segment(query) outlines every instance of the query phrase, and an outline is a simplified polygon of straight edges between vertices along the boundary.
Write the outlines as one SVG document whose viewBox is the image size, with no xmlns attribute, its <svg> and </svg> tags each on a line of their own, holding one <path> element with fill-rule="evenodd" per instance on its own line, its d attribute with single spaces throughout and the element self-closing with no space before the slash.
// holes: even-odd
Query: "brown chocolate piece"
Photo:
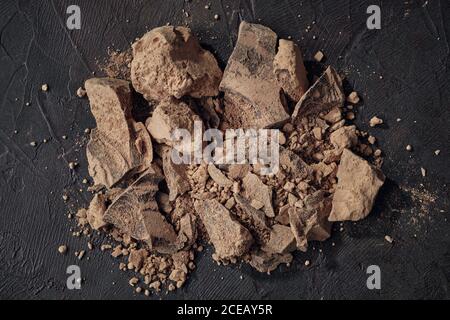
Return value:
<svg viewBox="0 0 450 320">
<path fill-rule="evenodd" d="M 268 217 L 275 217 L 275 215 L 272 204 L 272 196 L 273 192 L 271 188 L 263 183 L 258 176 L 254 174 L 249 172 L 243 180 L 243 183 L 245 191 L 244 196 L 252 202 L 257 201 L 263 205 L 262 209 Z"/>
<path fill-rule="evenodd" d="M 302 160 L 299 156 L 288 149 L 280 147 L 280 166 L 285 170 L 291 174 L 294 179 L 299 179 L 303 180 L 311 177 L 313 172 L 312 168 Z"/>
<path fill-rule="evenodd" d="M 250 202 L 243 197 L 238 194 L 234 194 L 234 198 L 236 202 L 240 207 L 249 217 L 252 222 L 258 229 L 263 230 L 269 230 L 268 226 L 267 228 L 267 223 L 265 213 L 261 211 L 256 209 L 252 206 L 251 206 Z"/>
<path fill-rule="evenodd" d="M 163 143 L 171 146 L 175 145 L 176 141 L 173 136 L 176 129 L 186 129 L 194 138 L 194 125 L 196 121 L 202 122 L 201 118 L 184 102 L 172 98 L 168 98 L 159 103 L 153 113 L 152 117 L 148 119 L 146 125 L 148 130 L 154 139 L 159 143 Z M 186 143 L 191 143 L 191 141 L 186 141 Z"/>
<path fill-rule="evenodd" d="M 297 104 L 292 115 L 292 120 L 297 120 L 297 118 L 316 113 L 326 112 L 336 107 L 342 107 L 345 100 L 345 96 L 343 92 L 342 81 L 340 77 L 332 67 L 328 67 L 324 74 L 319 78 L 303 96 Z"/>
<path fill-rule="evenodd" d="M 144 263 L 144 260 L 148 257 L 148 253 L 147 250 L 143 249 L 138 249 L 140 250 L 134 249 L 133 248 L 130 252 L 128 259 L 128 261 L 133 267 L 134 268 L 138 270 L 141 269 Z"/>
<path fill-rule="evenodd" d="M 273 254 L 267 253 L 261 250 L 251 253 L 251 258 L 249 264 L 258 271 L 262 273 L 269 273 L 273 271 L 281 264 L 289 264 L 293 261 L 293 257 L 290 253 L 282 254 Z"/>
<path fill-rule="evenodd" d="M 142 124 L 134 122 L 131 117 L 132 99 L 130 86 L 128 81 L 107 78 L 94 78 L 86 81 L 85 85 L 93 114 L 97 123 L 97 128 L 91 131 L 91 139 L 87 146 L 87 156 L 89 164 L 89 173 L 93 178 L 96 185 L 103 185 L 109 188 L 116 184 L 122 177 L 132 170 L 142 171 L 149 167 L 153 159 L 153 153 L 150 135 Z"/>
<path fill-rule="evenodd" d="M 318 191 L 306 197 L 304 201 L 304 206 L 301 208 L 294 207 L 289 210 L 290 225 L 297 242 L 297 248 L 302 251 L 307 251 L 307 241 L 324 241 L 330 237 L 332 224 L 328 220 L 331 209 L 331 197 L 327 196 L 324 191 Z"/>
<path fill-rule="evenodd" d="M 331 221 L 357 221 L 365 218 L 370 212 L 379 190 L 384 182 L 385 178 L 382 172 L 368 163 L 367 161 L 354 154 L 346 148 L 343 152 L 337 174 L 338 182 L 332 204 L 332 210 L 329 219 Z"/>
<path fill-rule="evenodd" d="M 270 29 L 261 25 L 242 22 L 239 29 L 239 37 L 235 48 L 229 60 L 220 85 L 220 90 L 225 92 L 224 109 L 224 118 L 233 128 L 264 128 L 271 127 L 281 124 L 289 119 L 285 106 L 286 102 L 283 96 L 281 88 L 274 77 L 273 63 L 277 48 L 277 35 Z"/>
<path fill-rule="evenodd" d="M 154 29 L 147 33 L 139 40 L 133 44 L 133 60 L 131 66 L 131 77 L 134 88 L 150 101 L 159 101 L 172 96 L 179 99 L 186 95 L 196 98 L 211 96 L 217 96 L 219 84 L 222 77 L 222 73 L 215 58 L 209 51 L 202 49 L 198 41 L 189 28 L 167 26 Z"/>
<path fill-rule="evenodd" d="M 274 73 L 279 84 L 287 95 L 292 101 L 298 102 L 306 91 L 308 90 L 309 84 L 307 77 L 307 73 L 305 69 L 301 52 L 297 45 L 292 41 L 281 39 L 279 42 L 278 50 L 273 63 Z"/>
<path fill-rule="evenodd" d="M 335 147 L 339 149 L 348 148 L 350 149 L 356 145 L 358 141 L 358 138 L 356 132 L 356 126 L 345 126 L 333 132 L 330 136 L 330 141 Z"/>
<path fill-rule="evenodd" d="M 216 183 L 220 186 L 223 187 L 231 187 L 233 186 L 233 182 L 224 175 L 221 170 L 218 169 L 215 165 L 211 164 L 208 167 L 208 171 L 209 175 L 213 180 Z"/>
<path fill-rule="evenodd" d="M 273 226 L 270 235 L 270 241 L 261 249 L 270 253 L 282 254 L 291 252 L 296 249 L 296 239 L 293 234 L 290 227 L 278 224 Z"/>
<path fill-rule="evenodd" d="M 191 188 L 186 171 L 188 166 L 189 165 L 182 164 L 178 165 L 173 163 L 171 155 L 172 155 L 172 148 L 164 148 L 163 153 L 163 168 L 169 190 L 170 191 L 169 198 L 170 201 L 174 201 L 178 195 L 182 195 L 192 189 Z"/>
<path fill-rule="evenodd" d="M 253 242 L 253 239 L 249 231 L 237 221 L 233 219 L 229 211 L 216 200 L 197 200 L 194 207 L 202 220 L 211 241 L 215 248 L 217 256 L 221 259 L 227 259 L 241 256 L 247 252 Z"/>
<path fill-rule="evenodd" d="M 107 200 L 105 196 L 101 194 L 96 194 L 91 202 L 89 207 L 87 211 L 86 210 L 87 219 L 90 225 L 93 229 L 98 230 L 103 227 L 107 225 L 106 224 L 103 219 L 103 216 L 106 210 L 106 200 Z"/>
<path fill-rule="evenodd" d="M 172 227 L 165 219 L 158 210 L 158 206 L 154 198 L 155 195 L 158 190 L 158 184 L 163 178 L 159 169 L 152 167 L 145 172 L 112 203 L 104 214 L 104 221 L 114 225 L 122 232 L 128 234 L 134 239 L 147 242 L 150 248 L 162 253 L 170 253 L 173 249 L 176 239 L 176 235 Z"/>
</svg>

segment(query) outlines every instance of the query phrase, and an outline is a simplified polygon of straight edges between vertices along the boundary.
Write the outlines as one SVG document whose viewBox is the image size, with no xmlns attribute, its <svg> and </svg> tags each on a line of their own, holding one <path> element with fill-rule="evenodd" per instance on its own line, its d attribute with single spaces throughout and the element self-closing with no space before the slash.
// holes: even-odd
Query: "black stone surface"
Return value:
<svg viewBox="0 0 450 320">
<path fill-rule="evenodd" d="M 306 254 L 298 254 L 291 268 L 283 267 L 270 276 L 259 274 L 247 266 L 225 267 L 212 264 L 210 248 L 198 258 L 198 268 L 181 291 L 161 297 L 165 299 L 350 299 L 448 299 L 450 294 L 449 157 L 450 74 L 449 69 L 450 1 L 341 1 L 333 0 L 311 1 L 205 1 L 201 0 L 105 1 L 75 0 L 71 1 L 1 0 L 0 5 L 0 299 L 146 299 L 141 295 L 136 295 L 128 284 L 129 276 L 118 271 L 118 261 L 98 250 L 91 252 L 80 262 L 74 255 L 74 251 L 87 248 L 85 240 L 72 237 L 69 229 L 75 225 L 66 218 L 68 210 L 61 196 L 67 191 L 72 211 L 89 203 L 89 193 L 75 191 L 86 187 L 80 182 L 87 176 L 84 128 L 96 126 L 86 99 L 78 99 L 74 93 L 94 71 L 101 75 L 96 59 L 104 61 L 108 47 L 126 50 L 132 41 L 154 27 L 167 24 L 188 24 L 201 39 L 202 44 L 213 51 L 224 66 L 236 40 L 238 26 L 241 20 L 261 23 L 271 28 L 283 38 L 290 36 L 299 44 L 309 62 L 318 49 L 326 54 L 325 64 L 334 66 L 347 76 L 348 84 L 359 92 L 364 102 L 357 110 L 357 125 L 375 135 L 385 155 L 384 170 L 389 180 L 378 199 L 373 213 L 364 221 L 336 226 L 332 239 L 315 247 Z M 84 282 L 80 291 L 66 290 L 66 267 L 73 264 L 80 265 Z M 82 30 L 69 31 L 66 27 L 66 8 L 71 4 L 79 4 L 82 14 Z M 366 10 L 369 4 L 380 4 L 382 12 L 382 30 L 367 30 Z M 369 291 L 366 286 L 366 267 L 379 264 L 382 274 L 382 290 Z M 379 128 L 368 128 L 368 120 L 375 115 L 383 118 L 386 124 Z M 57 249 L 60 244 L 67 244 L 71 252 L 65 256 L 58 255 Z M 70 160 L 81 163 L 75 174 L 68 167 Z M 392 236 L 395 242 L 391 245 L 383 239 L 386 234 Z M 49 93 L 40 92 L 43 83 L 50 85 Z M 421 177 L 420 167 L 427 168 L 427 177 Z M 413 145 L 413 153 L 405 150 L 406 144 Z M 309 267 L 303 266 L 306 259 L 312 260 Z M 37 147 L 29 146 L 32 141 L 38 141 Z M 220 14 L 220 20 L 214 20 L 214 14 Z M 437 149 L 442 151 L 437 157 L 433 152 Z M 102 242 L 98 239 L 93 242 L 98 247 Z"/>
</svg>

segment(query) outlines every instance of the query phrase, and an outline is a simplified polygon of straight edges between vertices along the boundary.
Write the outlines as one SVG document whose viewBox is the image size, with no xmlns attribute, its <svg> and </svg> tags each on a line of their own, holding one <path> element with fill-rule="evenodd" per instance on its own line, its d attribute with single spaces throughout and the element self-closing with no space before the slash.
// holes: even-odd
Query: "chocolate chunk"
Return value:
<svg viewBox="0 0 450 320">
<path fill-rule="evenodd" d="M 177 165 L 173 163 L 171 155 L 172 155 L 172 148 L 164 148 L 163 153 L 163 168 L 169 190 L 170 191 L 169 198 L 170 201 L 174 201 L 178 195 L 182 195 L 192 189 L 191 188 L 186 171 L 188 166 L 184 164 Z"/>
<path fill-rule="evenodd" d="M 337 148 L 341 149 L 346 148 L 350 148 L 354 147 L 357 143 L 358 142 L 358 138 L 356 132 L 356 126 L 345 126 L 337 130 L 330 135 L 330 142 Z"/>
<path fill-rule="evenodd" d="M 171 252 L 172 248 L 176 240 L 176 235 L 172 227 L 165 219 L 158 210 L 158 206 L 154 198 L 155 195 L 158 190 L 158 184 L 163 178 L 159 169 L 152 167 L 145 172 L 112 203 L 105 213 L 104 217 L 104 221 L 115 226 L 124 233 L 128 234 L 134 239 L 147 242 L 151 248 L 159 252 L 164 253 Z"/>
<path fill-rule="evenodd" d="M 316 113 L 327 112 L 336 107 L 342 107 L 345 100 L 345 96 L 343 92 L 342 81 L 340 77 L 332 67 L 328 67 L 325 72 L 303 96 L 299 102 L 298 102 L 292 115 L 292 120 L 297 120 L 297 118 Z"/>
<path fill-rule="evenodd" d="M 131 66 L 131 77 L 134 88 L 150 101 L 159 101 L 172 96 L 179 99 L 186 95 L 196 98 L 218 95 L 218 89 L 222 74 L 215 58 L 209 51 L 202 49 L 198 41 L 188 28 L 167 26 L 154 29 L 147 33 L 139 40 L 133 44 L 133 60 Z"/>
<path fill-rule="evenodd" d="M 264 273 L 269 273 L 273 271 L 281 264 L 289 264 L 293 261 L 293 257 L 290 253 L 282 254 L 272 254 L 259 250 L 251 254 L 251 258 L 249 264 L 258 271 Z"/>
<path fill-rule="evenodd" d="M 142 124 L 134 122 L 131 117 L 132 102 L 130 84 L 126 81 L 107 78 L 94 78 L 86 81 L 85 85 L 93 114 L 97 123 L 97 128 L 91 132 L 91 139 L 87 146 L 87 156 L 89 164 L 89 173 L 93 178 L 96 185 L 103 185 L 109 188 L 113 186 L 129 172 L 133 170 L 143 171 L 151 165 L 153 154 L 150 135 Z"/>
<path fill-rule="evenodd" d="M 243 197 L 235 193 L 234 197 L 236 201 L 240 207 L 248 216 L 253 224 L 254 225 L 260 230 L 269 230 L 267 226 L 266 216 L 265 216 L 264 212 L 261 211 L 254 208 L 250 203 L 250 202 Z"/>
<path fill-rule="evenodd" d="M 222 172 L 222 171 L 218 169 L 215 165 L 211 164 L 208 167 L 208 172 L 210 176 L 219 186 L 224 187 L 231 187 L 233 186 L 233 182 L 226 177 Z"/>
<path fill-rule="evenodd" d="M 288 149 L 284 148 L 280 148 L 280 165 L 283 169 L 291 174 L 294 179 L 300 179 L 302 180 L 306 179 L 311 178 L 313 171 L 311 167 L 302 160 L 299 156 Z"/>
<path fill-rule="evenodd" d="M 93 229 L 98 230 L 103 227 L 107 225 L 106 224 L 103 219 L 103 216 L 106 210 L 106 202 L 107 200 L 105 196 L 101 194 L 96 194 L 90 204 L 89 208 L 86 213 L 88 222 Z"/>
<path fill-rule="evenodd" d="M 379 190 L 384 182 L 385 178 L 382 172 L 368 163 L 367 161 L 354 154 L 350 150 L 344 149 L 337 174 L 338 182 L 332 204 L 332 210 L 329 219 L 331 221 L 357 221 L 365 218 L 370 212 Z"/>
<path fill-rule="evenodd" d="M 216 200 L 197 200 L 195 203 L 195 208 L 201 219 L 205 227 L 211 241 L 215 248 L 217 256 L 221 259 L 227 259 L 241 256 L 247 252 L 253 242 L 253 239 L 249 231 L 237 221 L 233 219 L 229 211 Z"/>
<path fill-rule="evenodd" d="M 292 41 L 281 39 L 279 42 L 278 52 L 275 57 L 273 63 L 274 73 L 279 84 L 287 95 L 292 101 L 298 102 L 305 92 L 307 91 L 309 84 L 307 77 L 307 73 L 305 69 L 301 52 L 297 45 Z"/>
<path fill-rule="evenodd" d="M 159 143 L 163 143 L 172 146 L 174 146 L 177 141 L 173 135 L 177 129 L 186 129 L 194 138 L 194 126 L 196 121 L 202 123 L 201 119 L 186 103 L 172 98 L 168 98 L 159 103 L 153 113 L 152 117 L 148 119 L 146 125 L 148 130 L 154 139 Z M 182 141 L 190 144 L 192 141 Z"/>
<path fill-rule="evenodd" d="M 261 249 L 270 253 L 282 254 L 291 252 L 296 249 L 296 239 L 293 234 L 290 227 L 278 224 L 273 226 L 270 235 L 270 241 Z"/>
<path fill-rule="evenodd" d="M 302 251 L 307 251 L 307 241 L 324 241 L 330 237 L 332 224 L 328 220 L 331 209 L 331 197 L 327 196 L 324 191 L 318 191 L 306 197 L 304 201 L 304 205 L 303 208 L 293 207 L 289 210 L 289 216 L 291 229 L 296 239 L 298 249 Z"/>
<path fill-rule="evenodd" d="M 232 128 L 264 128 L 271 127 L 281 124 L 289 119 L 285 107 L 286 103 L 281 88 L 274 75 L 273 64 L 277 47 L 277 35 L 270 29 L 261 25 L 242 22 L 239 29 L 239 37 L 235 48 L 229 60 L 219 89 L 225 93 L 224 102 L 225 107 L 224 118 Z"/>
<path fill-rule="evenodd" d="M 258 176 L 254 174 L 249 172 L 243 180 L 243 183 L 245 191 L 244 196 L 252 202 L 254 201 L 258 202 L 262 204 L 262 208 L 265 213 L 268 217 L 275 217 L 275 215 L 272 204 L 272 196 L 273 192 L 271 188 L 263 183 Z"/>
</svg>

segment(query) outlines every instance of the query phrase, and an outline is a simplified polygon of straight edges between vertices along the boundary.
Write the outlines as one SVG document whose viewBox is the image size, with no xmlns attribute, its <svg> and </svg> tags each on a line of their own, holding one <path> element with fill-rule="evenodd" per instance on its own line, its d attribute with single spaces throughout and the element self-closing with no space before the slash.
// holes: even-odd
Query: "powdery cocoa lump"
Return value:
<svg viewBox="0 0 450 320">
<path fill-rule="evenodd" d="M 201 219 L 205 227 L 211 241 L 214 246 L 217 255 L 219 259 L 230 259 L 236 257 L 240 257 L 248 251 L 253 242 L 253 239 L 249 231 L 237 221 L 233 219 L 229 211 L 216 200 L 197 200 L 195 203 L 195 208 Z"/>
<path fill-rule="evenodd" d="M 158 190 L 158 184 L 163 178 L 159 170 L 153 167 L 143 174 L 129 187 L 122 192 L 112 203 L 108 208 L 103 217 L 105 221 L 117 227 L 120 231 L 129 235 L 133 238 L 137 240 L 146 242 L 150 248 L 162 253 L 168 253 L 172 252 L 176 242 L 177 236 L 172 226 L 166 220 L 158 210 L 158 206 L 154 198 L 155 195 Z"/>
<path fill-rule="evenodd" d="M 86 81 L 85 85 L 92 111 L 97 123 L 97 128 L 91 131 L 91 139 L 87 146 L 87 156 L 89 164 L 89 173 L 93 178 L 96 185 L 103 185 L 109 188 L 116 184 L 120 179 L 130 171 L 134 169 L 142 171 L 149 167 L 153 157 L 152 145 L 150 136 L 143 124 L 135 122 L 131 117 L 132 99 L 130 85 L 127 81 L 108 78 L 94 78 Z"/>
<path fill-rule="evenodd" d="M 306 69 L 305 69 L 301 52 L 297 45 L 292 41 L 282 39 L 279 41 L 278 52 L 274 59 L 273 66 L 274 64 L 274 73 L 279 84 L 287 95 L 292 101 L 298 102 L 303 95 L 308 90 L 309 84 Z"/>
<path fill-rule="evenodd" d="M 272 204 L 272 196 L 273 192 L 271 188 L 266 185 L 260 180 L 258 176 L 254 174 L 249 172 L 243 180 L 244 192 L 244 196 L 251 201 L 253 207 L 257 209 L 262 209 L 265 213 L 267 217 L 275 217 L 275 215 Z"/>
<path fill-rule="evenodd" d="M 311 87 L 303 96 L 297 104 L 292 115 L 294 121 L 301 117 L 305 116 L 309 114 L 314 114 L 328 111 L 336 107 L 342 107 L 345 100 L 345 96 L 342 85 L 342 80 L 334 68 L 328 67 L 325 72 Z"/>
<path fill-rule="evenodd" d="M 133 60 L 131 64 L 131 78 L 135 90 L 143 95 L 148 101 L 160 101 L 169 97 L 181 98 L 187 96 L 198 98 L 218 95 L 218 88 L 222 77 L 222 73 L 215 58 L 209 51 L 202 49 L 198 41 L 189 28 L 166 26 L 154 29 L 147 33 L 139 40 L 133 44 Z"/>
<path fill-rule="evenodd" d="M 332 223 L 328 221 L 331 210 L 331 197 L 326 195 L 325 191 L 318 191 L 306 197 L 303 202 L 303 207 L 294 207 L 289 210 L 289 217 L 290 227 L 295 237 L 298 249 L 302 251 L 306 251 L 308 241 L 326 241 L 331 235 L 331 231 Z"/>
<path fill-rule="evenodd" d="M 152 117 L 147 120 L 146 126 L 152 137 L 159 143 L 163 143 L 174 147 L 175 141 L 173 134 L 176 129 L 187 129 L 193 138 L 194 134 L 194 125 L 196 121 L 202 122 L 201 118 L 185 103 L 179 100 L 172 98 L 167 98 L 159 103 L 153 113 Z"/>
<path fill-rule="evenodd" d="M 89 207 L 87 211 L 86 210 L 87 220 L 93 229 L 98 230 L 103 227 L 107 225 L 106 224 L 103 219 L 103 216 L 106 210 L 106 203 L 107 199 L 105 195 L 100 194 L 96 194 L 91 202 Z"/>
<path fill-rule="evenodd" d="M 337 175 L 338 182 L 332 203 L 332 210 L 328 221 L 357 221 L 365 218 L 370 212 L 379 190 L 384 182 L 385 178 L 382 172 L 371 165 L 365 160 L 356 155 L 346 148 L 343 152 Z"/>
<path fill-rule="evenodd" d="M 224 117 L 230 126 L 237 128 L 262 128 L 273 127 L 286 121 L 290 118 L 285 109 L 286 103 L 281 88 L 274 75 L 273 63 L 277 48 L 277 35 L 270 29 L 261 25 L 242 22 L 239 29 L 239 37 L 235 48 L 229 60 L 219 89 L 225 93 L 224 102 L 225 107 Z"/>
<path fill-rule="evenodd" d="M 184 164 L 176 165 L 172 160 L 172 148 L 168 148 L 164 148 L 162 157 L 163 163 L 163 167 L 164 173 L 169 190 L 169 201 L 174 201 L 180 195 L 182 195 L 189 191 L 191 188 L 187 175 L 186 171 L 188 166 Z"/>
<path fill-rule="evenodd" d="M 282 225 L 277 224 L 272 227 L 270 234 L 270 238 L 268 242 L 262 249 L 263 250 L 270 253 L 282 254 L 291 252 L 296 250 L 296 240 L 292 232 L 290 227 Z"/>
<path fill-rule="evenodd" d="M 345 126 L 333 132 L 330 136 L 330 141 L 336 148 L 340 149 L 347 148 L 349 149 L 353 147 L 357 144 L 358 140 L 358 138 L 356 132 L 356 126 L 352 125 L 354 126 Z"/>
</svg>

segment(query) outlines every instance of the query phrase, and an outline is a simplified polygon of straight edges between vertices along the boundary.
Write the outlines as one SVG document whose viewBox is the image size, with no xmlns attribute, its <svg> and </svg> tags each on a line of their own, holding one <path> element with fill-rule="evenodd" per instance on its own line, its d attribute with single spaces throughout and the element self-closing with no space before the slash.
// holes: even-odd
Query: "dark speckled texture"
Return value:
<svg viewBox="0 0 450 320">
<path fill-rule="evenodd" d="M 68 210 L 61 197 L 65 189 L 70 195 L 70 205 L 77 208 L 89 202 L 89 193 L 77 191 L 87 173 L 84 147 L 76 144 L 83 141 L 85 127 L 95 126 L 87 101 L 76 98 L 74 93 L 93 70 L 99 74 L 96 58 L 104 60 L 108 46 L 123 49 L 148 29 L 165 24 L 188 24 L 199 36 L 203 44 L 216 53 L 223 67 L 232 50 L 239 22 L 243 19 L 268 25 L 282 37 L 293 36 L 309 60 L 319 48 L 326 54 L 326 62 L 347 75 L 348 84 L 359 92 L 365 103 L 358 108 L 357 125 L 368 130 L 368 121 L 374 114 L 382 117 L 387 124 L 369 131 L 377 136 L 386 156 L 384 170 L 389 179 L 371 216 L 358 224 L 345 223 L 341 233 L 337 224 L 331 241 L 319 244 L 307 254 L 298 254 L 292 268 L 282 268 L 270 276 L 258 274 L 247 267 L 220 267 L 212 264 L 210 248 L 198 260 L 198 268 L 182 291 L 162 297 L 170 299 L 261 298 L 288 299 L 340 299 L 344 298 L 391 299 L 408 298 L 449 299 L 450 291 L 449 160 L 450 147 L 449 138 L 450 80 L 449 64 L 450 2 L 445 0 L 413 1 L 287 1 L 210 1 L 212 9 L 206 10 L 204 0 L 102 1 L 78 0 L 71 1 L 1 0 L 0 5 L 0 299 L 144 299 L 135 295 L 128 284 L 128 276 L 118 271 L 118 261 L 96 250 L 79 263 L 72 253 L 86 247 L 85 240 L 73 238 L 68 230 L 74 225 L 65 218 Z M 86 280 L 81 291 L 70 291 L 65 288 L 65 268 L 71 264 L 79 264 Z M 382 9 L 382 30 L 368 31 L 365 24 L 367 5 L 378 2 Z M 82 11 L 82 31 L 68 31 L 65 27 L 66 9 L 69 4 L 78 4 Z M 382 290 L 370 292 L 366 287 L 366 267 L 373 264 L 380 265 L 382 272 Z M 63 257 L 56 252 L 59 244 L 68 244 L 71 253 Z M 81 167 L 72 175 L 67 167 L 69 161 L 78 161 Z M 50 91 L 44 94 L 39 89 L 42 83 L 49 83 Z M 34 149 L 28 143 L 49 139 Z M 387 233 L 395 239 L 392 245 L 383 240 Z M 427 168 L 428 176 L 421 178 L 420 167 Z M 404 151 L 407 144 L 414 146 L 414 153 Z M 437 200 L 429 203 L 424 192 Z M 306 258 L 312 261 L 307 269 L 303 263 Z M 220 15 L 219 22 L 212 19 L 215 13 Z M 442 150 L 439 156 L 433 155 L 436 149 Z M 189 13 L 189 18 L 182 13 L 183 8 Z M 98 248 L 102 240 L 94 240 Z"/>
</svg>

